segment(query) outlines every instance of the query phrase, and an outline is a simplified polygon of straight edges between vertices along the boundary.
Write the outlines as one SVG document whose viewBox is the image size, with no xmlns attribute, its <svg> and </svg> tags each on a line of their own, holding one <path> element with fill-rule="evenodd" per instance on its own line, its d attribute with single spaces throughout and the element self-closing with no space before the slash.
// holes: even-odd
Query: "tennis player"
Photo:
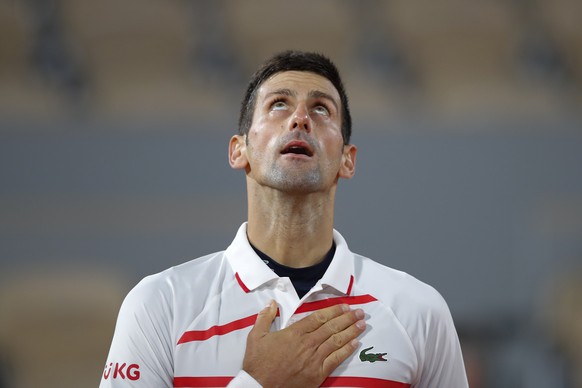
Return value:
<svg viewBox="0 0 582 388">
<path fill-rule="evenodd" d="M 355 173 L 357 148 L 350 143 L 351 120 L 347 96 L 336 66 L 326 57 L 314 53 L 286 51 L 271 58 L 252 76 L 242 103 L 238 132 L 229 142 L 229 160 L 231 167 L 243 171 L 247 177 L 248 221 L 241 225 L 231 244 L 223 251 L 204 256 L 143 279 L 126 297 L 120 311 L 110 351 L 101 380 L 101 387 L 325 387 L 464 388 L 468 386 L 457 334 L 447 304 L 435 289 L 407 274 L 390 268 L 350 251 L 345 239 L 334 227 L 334 202 L 339 179 L 350 179 Z"/>
</svg>

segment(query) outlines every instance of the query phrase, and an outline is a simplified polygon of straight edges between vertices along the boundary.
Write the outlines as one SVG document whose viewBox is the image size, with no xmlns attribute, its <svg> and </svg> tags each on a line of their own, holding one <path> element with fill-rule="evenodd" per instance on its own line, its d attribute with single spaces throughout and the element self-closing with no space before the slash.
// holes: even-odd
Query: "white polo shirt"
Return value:
<svg viewBox="0 0 582 388">
<path fill-rule="evenodd" d="M 431 287 L 404 273 L 384 266 L 350 251 L 343 237 L 334 229 L 335 255 L 323 278 L 300 301 L 289 278 L 279 278 L 257 255 L 248 242 L 244 223 L 231 245 L 224 251 L 202 257 L 145 278 L 128 294 L 121 307 L 110 351 L 102 378 L 100 387 L 174 387 L 259 386 L 254 380 L 241 369 L 248 335 L 259 312 L 273 299 L 278 303 L 279 311 L 271 330 L 281 330 L 318 309 L 340 303 L 365 310 L 367 327 L 359 339 L 361 347 L 335 370 L 322 386 L 410 387 L 423 388 L 463 388 L 468 386 L 458 339 L 448 307 L 438 292 Z"/>
</svg>

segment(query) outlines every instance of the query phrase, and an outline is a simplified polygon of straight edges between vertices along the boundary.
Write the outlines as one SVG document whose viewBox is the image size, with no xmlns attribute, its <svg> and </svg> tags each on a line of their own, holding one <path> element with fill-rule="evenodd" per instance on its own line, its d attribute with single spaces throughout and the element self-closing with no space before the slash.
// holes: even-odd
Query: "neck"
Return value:
<svg viewBox="0 0 582 388">
<path fill-rule="evenodd" d="M 299 268 L 314 265 L 320 262 L 332 246 L 333 240 L 333 225 L 334 189 L 327 193 L 314 193 L 297 195 L 286 193 L 268 188 L 248 186 L 249 207 L 247 235 L 253 245 L 279 263 L 291 267 Z"/>
</svg>

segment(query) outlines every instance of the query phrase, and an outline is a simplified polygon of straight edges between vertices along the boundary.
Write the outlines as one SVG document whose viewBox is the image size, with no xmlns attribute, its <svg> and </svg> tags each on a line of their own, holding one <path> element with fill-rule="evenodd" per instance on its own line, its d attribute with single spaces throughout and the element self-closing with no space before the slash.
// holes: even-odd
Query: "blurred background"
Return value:
<svg viewBox="0 0 582 388">
<path fill-rule="evenodd" d="M 315 50 L 330 56 L 341 69 L 351 102 L 354 125 L 353 141 L 359 148 L 356 178 L 339 183 L 336 224 L 354 251 L 410 273 L 437 288 L 447 300 L 459 331 L 472 388 L 582 387 L 582 25 L 580 0 L 487 0 L 339 1 L 32 0 L 0 0 L 0 388 L 98 386 L 122 297 L 143 277 L 227 246 L 246 217 L 246 194 L 243 175 L 227 166 L 227 142 L 236 129 L 240 99 L 250 75 L 265 58 L 284 49 Z"/>
</svg>

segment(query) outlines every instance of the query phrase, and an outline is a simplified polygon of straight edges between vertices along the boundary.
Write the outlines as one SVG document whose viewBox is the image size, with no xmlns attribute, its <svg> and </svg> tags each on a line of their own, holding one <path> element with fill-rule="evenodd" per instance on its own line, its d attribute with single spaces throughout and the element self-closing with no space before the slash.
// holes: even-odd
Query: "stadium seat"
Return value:
<svg viewBox="0 0 582 388">
<path fill-rule="evenodd" d="M 5 119 L 10 118 L 43 119 L 63 115 L 65 107 L 65 102 L 58 93 L 42 80 L 32 63 L 32 51 L 35 39 L 34 32 L 34 26 L 29 9 L 24 2 L 14 0 L 0 1 L 0 115 Z"/>
<path fill-rule="evenodd" d="M 5 352 L 0 359 L 7 359 L 8 385 L 13 388 L 43 387 L 48 388 L 71 388 L 96 386 L 103 371 L 113 331 L 116 315 L 127 288 L 123 282 L 113 274 L 88 269 L 84 271 L 45 271 L 37 274 L 19 273 L 11 275 L 9 280 L 4 279 L 0 287 L 0 350 Z"/>
<path fill-rule="evenodd" d="M 425 90 L 429 110 L 439 115 L 458 117 L 471 117 L 477 114 L 482 116 L 511 115 L 517 113 L 542 111 L 549 105 L 546 96 L 520 84 L 515 66 L 516 52 L 521 31 L 521 21 L 509 2 L 465 2 L 461 0 L 447 0 L 443 3 L 425 0 L 412 2 L 387 2 L 387 16 L 408 56 L 419 70 L 421 83 Z"/>
<path fill-rule="evenodd" d="M 333 58 L 338 62 L 342 62 L 346 56 L 353 35 L 351 30 L 344 27 L 350 24 L 348 9 L 344 5 L 332 0 L 287 2 L 289 1 L 266 1 L 253 0 L 244 2 L 234 1 L 225 1 L 225 15 L 236 54 L 241 57 L 246 70 L 253 71 L 261 62 L 275 53 L 287 49 L 297 49 L 321 52 Z"/>
<path fill-rule="evenodd" d="M 185 2 L 174 0 L 130 0 L 124 1 L 106 0 L 97 2 L 86 0 L 57 0 L 62 4 L 64 27 L 70 36 L 74 39 L 78 57 L 83 58 L 86 65 L 96 113 L 108 117 L 132 118 L 137 117 L 146 119 L 153 116 L 171 117 L 190 116 L 196 108 L 205 109 L 204 103 L 209 97 L 210 92 L 195 90 L 192 79 L 190 51 L 191 45 L 190 15 Z"/>
</svg>

